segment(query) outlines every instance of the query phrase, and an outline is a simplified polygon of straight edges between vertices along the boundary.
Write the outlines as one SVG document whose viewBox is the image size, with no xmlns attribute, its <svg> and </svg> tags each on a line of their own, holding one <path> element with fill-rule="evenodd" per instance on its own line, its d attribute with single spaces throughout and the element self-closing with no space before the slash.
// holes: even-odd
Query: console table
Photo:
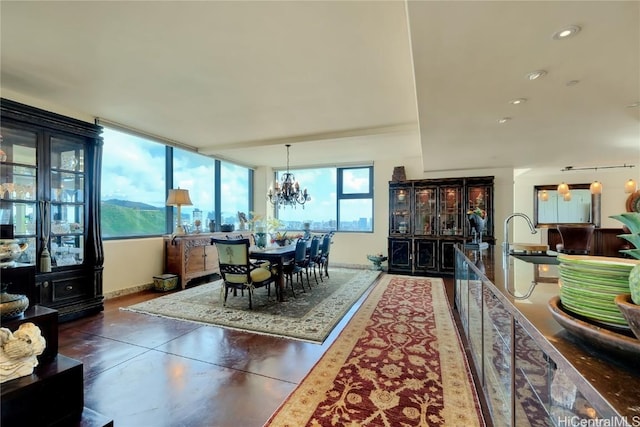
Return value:
<svg viewBox="0 0 640 427">
<path fill-rule="evenodd" d="M 181 288 L 185 289 L 188 283 L 194 279 L 215 274 L 219 274 L 218 256 L 216 246 L 211 244 L 211 238 L 223 239 L 229 237 L 235 237 L 250 238 L 251 233 L 247 231 L 225 232 L 191 234 L 187 235 L 165 235 L 163 239 L 164 245 L 164 273 L 171 273 L 179 276 Z"/>
</svg>

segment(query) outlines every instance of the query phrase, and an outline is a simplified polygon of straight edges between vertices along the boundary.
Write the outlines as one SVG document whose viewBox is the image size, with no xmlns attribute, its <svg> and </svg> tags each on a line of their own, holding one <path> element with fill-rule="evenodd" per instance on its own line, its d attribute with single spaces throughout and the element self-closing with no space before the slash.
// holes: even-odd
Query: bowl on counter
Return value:
<svg viewBox="0 0 640 427">
<path fill-rule="evenodd" d="M 637 338 L 640 339 L 640 305 L 634 304 L 631 298 L 631 294 L 620 294 L 615 298 L 615 302 L 620 310 L 627 321 L 632 331 Z"/>
</svg>

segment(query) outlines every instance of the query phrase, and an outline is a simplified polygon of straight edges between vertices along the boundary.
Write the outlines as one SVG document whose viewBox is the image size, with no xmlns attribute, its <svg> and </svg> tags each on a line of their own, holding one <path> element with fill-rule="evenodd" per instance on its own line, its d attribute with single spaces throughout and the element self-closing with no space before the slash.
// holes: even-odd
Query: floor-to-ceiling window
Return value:
<svg viewBox="0 0 640 427">
<path fill-rule="evenodd" d="M 103 238 L 108 239 L 162 235 L 173 231 L 176 221 L 177 209 L 166 206 L 168 188 L 188 189 L 192 205 L 182 206 L 180 222 L 186 226 L 190 232 L 209 231 L 209 220 L 215 220 L 218 227 L 222 223 L 230 223 L 239 226 L 238 212 L 248 213 L 251 209 L 253 171 L 249 168 L 218 160 L 188 150 L 172 147 L 154 139 L 136 135 L 103 125 L 103 138 L 104 142 L 101 187 L 101 225 Z"/>
</svg>

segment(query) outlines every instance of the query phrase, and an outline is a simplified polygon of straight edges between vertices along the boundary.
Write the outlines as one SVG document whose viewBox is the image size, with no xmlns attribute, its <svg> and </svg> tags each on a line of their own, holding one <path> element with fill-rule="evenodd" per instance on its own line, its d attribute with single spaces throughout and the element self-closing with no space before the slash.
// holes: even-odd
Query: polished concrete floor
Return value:
<svg viewBox="0 0 640 427">
<path fill-rule="evenodd" d="M 162 295 L 152 291 L 106 300 L 105 310 L 98 314 L 60 325 L 59 353 L 84 362 L 85 406 L 112 418 L 116 427 L 207 426 L 225 426 L 242 427 L 261 426 L 305 376 L 331 344 L 359 306 L 360 301 L 352 308 L 322 345 L 258 335 L 124 311 L 119 308 Z M 451 301 L 453 281 L 448 278 L 445 282 Z"/>
</svg>

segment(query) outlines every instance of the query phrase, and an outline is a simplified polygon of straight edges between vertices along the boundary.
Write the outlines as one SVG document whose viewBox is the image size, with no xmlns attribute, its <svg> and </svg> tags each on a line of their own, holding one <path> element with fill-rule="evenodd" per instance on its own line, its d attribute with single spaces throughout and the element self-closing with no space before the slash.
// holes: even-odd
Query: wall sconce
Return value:
<svg viewBox="0 0 640 427">
<path fill-rule="evenodd" d="M 539 194 L 539 199 L 544 202 L 545 202 L 549 200 L 549 196 L 547 191 L 546 190 L 542 190 Z"/>
<path fill-rule="evenodd" d="M 563 200 L 568 202 L 569 201 L 571 200 L 571 194 L 568 190 L 567 192 L 563 194 Z"/>
<path fill-rule="evenodd" d="M 624 188 L 625 193 L 629 193 L 627 194 L 633 193 L 637 190 L 637 186 L 636 182 L 632 179 L 630 179 L 625 183 Z"/>
<path fill-rule="evenodd" d="M 598 181 L 596 180 L 592 182 L 590 186 L 590 192 L 595 195 L 597 194 L 601 194 L 602 192 L 602 184 Z"/>
<path fill-rule="evenodd" d="M 568 193 L 569 191 L 569 186 L 564 182 L 562 182 L 559 186 L 558 184 L 557 190 L 559 194 L 564 195 Z"/>
<path fill-rule="evenodd" d="M 184 229 L 182 225 L 181 212 L 181 206 L 184 205 L 190 206 L 194 203 L 190 200 L 188 189 L 170 189 L 166 203 L 167 206 L 177 206 L 177 222 L 174 235 L 182 235 L 186 234 Z"/>
</svg>

